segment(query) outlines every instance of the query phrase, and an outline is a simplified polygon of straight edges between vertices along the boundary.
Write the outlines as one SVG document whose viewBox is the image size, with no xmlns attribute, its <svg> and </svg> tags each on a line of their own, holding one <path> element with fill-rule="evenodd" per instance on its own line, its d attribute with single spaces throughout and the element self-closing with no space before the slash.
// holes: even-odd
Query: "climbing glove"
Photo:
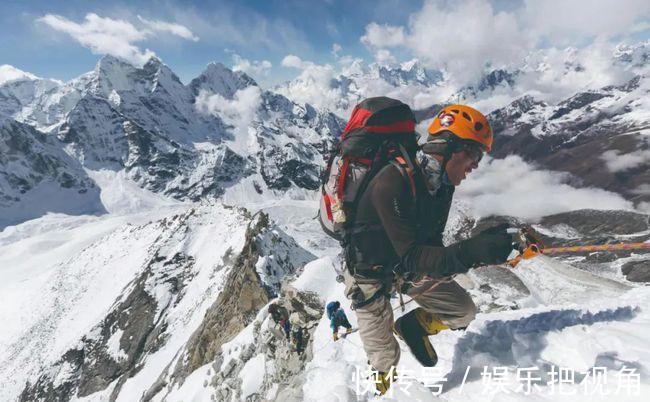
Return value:
<svg viewBox="0 0 650 402">
<path fill-rule="evenodd" d="M 339 339 L 338 336 L 337 332 L 334 332 L 333 335 L 333 340 L 336 341 Z"/>
<path fill-rule="evenodd" d="M 466 240 L 464 240 L 456 244 L 458 258 L 467 269 L 483 265 L 498 264 L 504 263 L 513 249 L 512 240 L 512 236 L 506 232 L 509 224 L 502 224 L 483 231 L 477 235 Z"/>
</svg>

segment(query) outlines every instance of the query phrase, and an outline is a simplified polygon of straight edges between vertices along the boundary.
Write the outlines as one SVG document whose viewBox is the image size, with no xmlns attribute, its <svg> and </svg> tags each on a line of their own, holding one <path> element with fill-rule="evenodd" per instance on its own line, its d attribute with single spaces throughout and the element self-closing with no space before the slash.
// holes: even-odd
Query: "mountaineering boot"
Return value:
<svg viewBox="0 0 650 402">
<path fill-rule="evenodd" d="M 436 365 L 438 359 L 435 351 L 428 338 L 429 335 L 434 335 L 442 330 L 450 328 L 446 324 L 442 323 L 437 317 L 421 308 L 418 308 L 397 319 L 393 327 L 394 333 L 407 344 L 411 352 L 421 365 L 428 367 L 432 367 Z"/>
<path fill-rule="evenodd" d="M 386 394 L 391 385 L 396 381 L 396 371 L 394 367 L 391 367 L 390 371 L 386 373 L 384 372 L 373 370 L 372 380 L 374 381 L 376 388 L 378 394 L 382 396 Z"/>
</svg>

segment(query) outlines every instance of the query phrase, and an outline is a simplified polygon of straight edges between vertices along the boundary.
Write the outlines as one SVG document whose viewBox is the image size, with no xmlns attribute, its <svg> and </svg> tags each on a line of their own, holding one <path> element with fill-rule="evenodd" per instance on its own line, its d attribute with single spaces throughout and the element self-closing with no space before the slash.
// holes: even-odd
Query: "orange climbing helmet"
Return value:
<svg viewBox="0 0 650 402">
<path fill-rule="evenodd" d="M 493 137 L 491 128 L 485 116 L 477 110 L 471 107 L 464 105 L 455 104 L 444 107 L 436 116 L 429 127 L 428 132 L 431 137 L 447 131 L 452 133 L 461 139 L 477 142 L 481 145 L 485 152 L 490 152 L 493 141 Z"/>
</svg>

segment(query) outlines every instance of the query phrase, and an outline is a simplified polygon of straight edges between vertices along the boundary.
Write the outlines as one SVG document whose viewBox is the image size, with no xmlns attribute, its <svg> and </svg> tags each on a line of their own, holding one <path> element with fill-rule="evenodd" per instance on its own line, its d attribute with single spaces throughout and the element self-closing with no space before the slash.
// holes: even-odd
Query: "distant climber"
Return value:
<svg viewBox="0 0 650 402">
<path fill-rule="evenodd" d="M 274 322 L 280 326 L 284 332 L 288 342 L 290 340 L 291 328 L 291 324 L 289 319 L 289 315 L 287 309 L 275 302 L 268 306 L 268 311 L 272 318 Z"/>
<path fill-rule="evenodd" d="M 302 314 L 297 311 L 291 312 L 291 314 L 289 319 L 291 323 L 292 328 L 291 335 L 291 343 L 295 351 L 300 355 L 304 352 L 308 335 L 307 328 L 309 324 L 305 319 Z"/>
<path fill-rule="evenodd" d="M 428 337 L 446 329 L 460 329 L 468 326 L 475 316 L 477 308 L 469 295 L 452 277 L 478 266 L 504 263 L 512 249 L 512 239 L 503 225 L 488 229 L 475 236 L 445 247 L 442 240 L 455 188 L 477 167 L 484 153 L 490 151 L 493 140 L 491 128 L 483 113 L 464 105 L 449 105 L 439 111 L 429 128 L 427 141 L 420 147 L 415 129 L 415 117 L 408 106 L 394 99 L 380 97 L 367 99 L 356 106 L 340 140 L 337 151 L 328 164 L 321 202 L 321 223 L 326 232 L 342 241 L 346 267 L 344 274 L 347 297 L 352 300 L 361 337 L 369 362 L 379 374 L 376 384 L 379 393 L 384 394 L 395 378 L 395 370 L 400 358 L 400 348 L 394 334 L 403 339 L 416 359 L 424 366 L 431 367 L 437 364 L 437 355 Z M 390 296 L 393 291 L 410 296 L 420 306 L 394 321 Z"/>
<path fill-rule="evenodd" d="M 346 333 L 342 336 L 344 337 L 352 332 L 352 327 L 348 320 L 346 315 L 344 311 L 340 307 L 340 303 L 337 301 L 333 301 L 328 303 L 326 307 L 327 315 L 330 322 L 330 326 L 333 332 L 333 340 L 336 341 L 338 340 L 338 330 L 341 326 L 346 328 Z"/>
</svg>

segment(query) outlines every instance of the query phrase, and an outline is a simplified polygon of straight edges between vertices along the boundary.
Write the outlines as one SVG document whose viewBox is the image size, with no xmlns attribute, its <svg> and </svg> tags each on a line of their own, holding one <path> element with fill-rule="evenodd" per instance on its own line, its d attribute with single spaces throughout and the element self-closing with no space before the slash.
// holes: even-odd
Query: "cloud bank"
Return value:
<svg viewBox="0 0 650 402">
<path fill-rule="evenodd" d="M 248 128 L 256 117 L 256 113 L 262 102 L 260 87 L 254 86 L 249 86 L 236 92 L 232 99 L 227 99 L 218 94 L 213 94 L 205 90 L 201 90 L 195 101 L 195 107 L 200 113 L 216 115 L 222 119 L 228 124 L 233 125 L 236 136 L 245 137 L 248 132 Z"/>
<path fill-rule="evenodd" d="M 247 59 L 243 58 L 237 54 L 233 54 L 232 58 L 233 60 L 233 71 L 241 71 L 255 77 L 259 76 L 266 77 L 269 73 L 272 67 L 272 63 L 267 60 L 258 61 L 258 60 L 251 61 Z"/>
<path fill-rule="evenodd" d="M 618 210 L 634 210 L 633 204 L 617 194 L 596 188 L 575 188 L 567 184 L 568 174 L 536 169 L 517 156 L 509 156 L 504 159 L 491 159 L 484 162 L 457 188 L 456 197 L 467 201 L 476 216 L 505 215 L 513 216 L 529 221 L 534 221 L 548 215 L 581 209 Z"/>
<path fill-rule="evenodd" d="M 614 172 L 618 172 L 633 169 L 639 166 L 650 164 L 650 150 L 638 150 L 628 153 L 621 154 L 618 150 L 611 150 L 604 152 L 600 157 L 605 161 L 609 171 Z"/>
<path fill-rule="evenodd" d="M 587 0 L 564 1 L 560 0 L 539 1 L 525 0 L 520 7 L 506 11 L 498 11 L 488 0 L 470 0 L 450 2 L 439 0 L 426 0 L 421 10 L 411 15 L 407 26 L 382 25 L 372 22 L 365 27 L 365 33 L 359 40 L 374 52 L 380 49 L 398 48 L 409 52 L 432 67 L 446 70 L 455 81 L 465 82 L 479 76 L 486 68 L 502 68 L 521 60 L 528 54 L 540 48 L 578 46 L 625 37 L 649 28 L 650 2 L 643 0 L 630 0 L 623 4 L 614 0 L 591 1 Z"/>
<path fill-rule="evenodd" d="M 49 14 L 39 18 L 35 21 L 45 24 L 55 30 L 67 34 L 83 46 L 88 48 L 95 54 L 109 54 L 123 59 L 137 65 L 142 65 L 152 57 L 156 56 L 154 52 L 148 49 L 141 50 L 135 43 L 142 42 L 153 37 L 156 32 L 166 32 L 182 38 L 194 41 L 199 40 L 189 29 L 181 25 L 157 20 L 148 20 L 138 16 L 139 20 L 146 26 L 140 29 L 128 21 L 99 16 L 93 13 L 88 13 L 80 24 L 59 15 Z"/>
</svg>

